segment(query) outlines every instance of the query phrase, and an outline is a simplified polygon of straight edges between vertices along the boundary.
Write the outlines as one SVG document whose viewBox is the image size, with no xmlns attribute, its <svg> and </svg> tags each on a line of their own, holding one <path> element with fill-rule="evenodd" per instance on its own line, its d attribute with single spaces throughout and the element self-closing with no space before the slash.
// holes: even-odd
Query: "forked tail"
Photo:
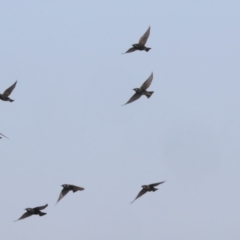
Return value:
<svg viewBox="0 0 240 240">
<path fill-rule="evenodd" d="M 151 96 L 154 92 L 155 91 L 148 91 L 146 95 L 147 98 L 150 98 Z"/>
<path fill-rule="evenodd" d="M 43 212 L 41 212 L 40 211 L 39 216 L 43 216 L 47 214 Z"/>
</svg>

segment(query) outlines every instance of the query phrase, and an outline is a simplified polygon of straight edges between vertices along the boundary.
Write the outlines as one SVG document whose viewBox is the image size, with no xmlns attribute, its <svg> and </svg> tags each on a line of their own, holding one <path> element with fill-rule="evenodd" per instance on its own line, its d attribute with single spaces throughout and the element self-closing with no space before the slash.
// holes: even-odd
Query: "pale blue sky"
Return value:
<svg viewBox="0 0 240 240">
<path fill-rule="evenodd" d="M 239 96 L 240 82 L 240 30 L 240 1 L 139 1 L 0 1 L 0 89 L 1 93 L 18 79 L 17 86 L 10 96 L 15 102 L 0 102 L 1 114 L 1 132 L 11 139 L 0 139 L 0 184 L 2 196 L 0 210 L 0 238 L 6 240 L 22 239 L 27 240 L 57 239 L 62 240 L 121 240 L 125 239 L 148 240 L 238 240 L 240 236 L 239 222 L 240 204 L 240 100 Z M 141 85 L 153 70 L 154 78 L 150 89 L 155 92 L 149 100 L 144 97 L 126 106 L 122 106 L 134 93 L 132 89 Z M 150 25 L 151 33 L 146 46 L 153 48 L 148 52 L 138 52 L 122 55 L 132 44 L 136 42 Z M 39 206 L 49 203 L 45 217 L 32 216 L 16 223 L 12 222 L 23 214 L 25 208 Z M 148 193 L 130 205 L 143 184 L 166 180 L 156 193 Z M 54 207 L 64 182 L 84 187 L 85 191 L 69 194 Z"/>
</svg>

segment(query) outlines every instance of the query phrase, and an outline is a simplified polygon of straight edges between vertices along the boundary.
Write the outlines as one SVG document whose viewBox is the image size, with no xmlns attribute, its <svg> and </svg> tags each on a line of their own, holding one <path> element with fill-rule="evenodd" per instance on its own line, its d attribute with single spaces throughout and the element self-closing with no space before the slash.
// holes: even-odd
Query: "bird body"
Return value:
<svg viewBox="0 0 240 240">
<path fill-rule="evenodd" d="M 144 49 L 147 53 L 151 48 L 146 47 L 146 46 L 139 44 L 134 44 L 132 45 L 135 50 L 143 51 Z"/>
<path fill-rule="evenodd" d="M 160 184 L 164 183 L 166 181 L 162 181 L 162 182 L 155 183 L 147 185 L 142 185 L 142 189 L 138 194 L 136 197 L 131 203 L 133 203 L 135 200 L 143 195 L 148 192 L 154 192 L 158 190 L 157 188 L 154 188 Z"/>
<path fill-rule="evenodd" d="M 26 209 L 26 213 L 25 213 L 18 219 L 16 221 L 29 217 L 33 215 L 45 216 L 44 215 L 48 214 L 40 211 L 44 209 L 49 205 L 47 203 L 46 205 L 38 207 L 32 208 L 26 208 L 25 211 Z"/>
<path fill-rule="evenodd" d="M 84 190 L 84 188 L 69 184 L 63 184 L 62 186 L 63 188 L 60 194 L 56 204 L 70 191 L 73 191 L 74 194 L 76 191 L 80 191 Z"/>
<path fill-rule="evenodd" d="M 145 46 L 146 43 L 150 34 L 150 25 L 149 27 L 142 37 L 140 38 L 138 43 L 134 44 L 131 45 L 133 46 L 124 53 L 128 53 L 133 52 L 137 50 L 141 51 L 145 50 L 144 51 L 148 52 L 151 48 Z"/>
<path fill-rule="evenodd" d="M 30 208 L 28 208 L 24 210 L 26 210 L 26 211 L 33 215 L 37 215 L 42 216 L 47 214 L 43 212 L 42 212 L 38 209 L 34 208 L 36 209 Z"/>
<path fill-rule="evenodd" d="M 0 99 L 3 101 L 7 101 L 12 102 L 15 101 L 7 96 L 5 96 L 2 94 L 0 94 Z"/>
<path fill-rule="evenodd" d="M 9 97 L 9 96 L 14 89 L 17 83 L 17 80 L 14 84 L 7 89 L 5 90 L 3 94 L 0 94 L 0 99 L 4 101 L 8 101 L 12 102 L 15 101 L 10 98 Z"/>
<path fill-rule="evenodd" d="M 147 191 L 151 192 L 152 190 L 154 192 L 158 190 L 157 188 L 154 188 L 154 186 L 148 185 L 144 185 L 141 187 Z"/>
<path fill-rule="evenodd" d="M 150 98 L 153 93 L 153 91 L 147 91 L 143 89 L 139 88 L 134 88 L 133 90 L 138 94 L 144 95 L 149 98 Z"/>
<path fill-rule="evenodd" d="M 146 89 L 150 86 L 153 79 L 153 74 L 152 72 L 148 79 L 144 82 L 140 88 L 134 88 L 135 94 L 129 99 L 127 103 L 123 104 L 125 105 L 130 103 L 138 99 L 143 95 L 144 95 L 148 98 L 152 97 L 150 96 L 155 92 L 151 91 L 147 91 Z"/>
</svg>

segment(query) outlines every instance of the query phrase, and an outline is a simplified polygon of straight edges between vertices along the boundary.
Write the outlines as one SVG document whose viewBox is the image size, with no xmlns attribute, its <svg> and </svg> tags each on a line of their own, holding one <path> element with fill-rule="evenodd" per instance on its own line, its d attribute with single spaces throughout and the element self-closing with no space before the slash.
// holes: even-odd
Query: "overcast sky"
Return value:
<svg viewBox="0 0 240 240">
<path fill-rule="evenodd" d="M 10 139 L 0 139 L 0 185 L 1 189 L 0 222 L 0 238 L 6 240 L 41 240 L 45 239 L 72 240 L 134 240 L 240 240 L 240 99 L 239 95 L 240 83 L 240 1 L 137 1 L 103 1 L 0 1 L 0 93 L 18 80 L 17 85 L 11 95 L 13 103 L 0 101 L 0 131 Z M 150 99 L 143 97 L 127 106 L 122 106 L 134 93 L 133 88 L 140 87 L 152 72 L 155 76 L 149 90 L 154 92 Z M 132 44 L 136 43 L 146 30 L 151 25 L 151 32 L 146 46 L 153 48 L 148 52 L 138 52 L 122 55 Z M 48 214 L 42 217 L 33 216 L 14 223 L 24 212 L 24 208 L 40 206 L 49 203 L 44 211 Z M 157 192 L 146 194 L 130 205 L 143 185 L 166 180 Z M 86 188 L 83 192 L 69 193 L 54 207 L 64 183 L 74 184 Z"/>
</svg>

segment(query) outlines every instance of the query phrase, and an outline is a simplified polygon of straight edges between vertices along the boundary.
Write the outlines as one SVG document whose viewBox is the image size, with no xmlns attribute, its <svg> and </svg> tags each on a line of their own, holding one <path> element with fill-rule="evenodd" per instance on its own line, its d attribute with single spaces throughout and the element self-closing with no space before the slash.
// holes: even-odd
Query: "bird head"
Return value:
<svg viewBox="0 0 240 240">
<path fill-rule="evenodd" d="M 27 212 L 31 212 L 32 214 L 33 210 L 32 208 L 27 208 L 25 209 Z"/>
<path fill-rule="evenodd" d="M 62 184 L 64 185 L 60 185 L 64 188 L 68 188 L 70 186 L 66 184 Z"/>
<path fill-rule="evenodd" d="M 133 89 L 135 92 L 139 92 L 139 88 L 135 88 Z"/>
</svg>

